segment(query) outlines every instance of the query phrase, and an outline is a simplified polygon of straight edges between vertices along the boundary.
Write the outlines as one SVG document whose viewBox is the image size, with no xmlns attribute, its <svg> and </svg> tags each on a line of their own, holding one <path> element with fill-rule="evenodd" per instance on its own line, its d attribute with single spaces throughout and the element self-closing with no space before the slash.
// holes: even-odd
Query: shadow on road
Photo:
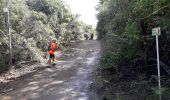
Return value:
<svg viewBox="0 0 170 100">
<path fill-rule="evenodd" d="M 10 82 L 6 84 L 2 84 L 1 87 L 6 88 L 4 87 L 9 88 L 0 95 L 0 99 L 3 100 L 91 100 L 88 95 L 92 95 L 90 91 L 89 90 L 89 85 L 93 83 L 92 82 L 91 76 L 94 71 L 99 63 L 100 53 L 100 45 L 99 41 L 86 41 L 78 43 L 77 44 L 77 45 L 71 48 L 70 48 L 69 52 L 65 53 L 62 58 L 61 60 L 57 61 L 57 65 L 53 67 L 48 67 L 39 69 L 35 72 L 25 75 L 12 82 Z M 97 100 L 96 96 L 94 94 L 93 100 Z"/>
</svg>

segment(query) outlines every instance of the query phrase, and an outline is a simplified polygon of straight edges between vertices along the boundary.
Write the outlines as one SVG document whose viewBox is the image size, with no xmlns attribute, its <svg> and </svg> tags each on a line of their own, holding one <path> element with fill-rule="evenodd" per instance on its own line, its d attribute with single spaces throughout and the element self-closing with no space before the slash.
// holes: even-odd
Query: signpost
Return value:
<svg viewBox="0 0 170 100">
<path fill-rule="evenodd" d="M 8 8 L 3 8 L 3 12 L 6 13 L 10 12 L 9 11 Z"/>
<path fill-rule="evenodd" d="M 160 79 L 161 81 L 160 76 L 160 68 L 159 55 L 159 43 L 158 36 L 161 35 L 161 28 L 159 27 L 152 29 L 152 36 L 156 36 L 156 45 L 157 57 L 157 61 L 158 75 L 158 80 L 159 92 L 161 88 L 161 83 Z M 161 96 L 159 93 L 159 100 L 161 100 Z"/>
<path fill-rule="evenodd" d="M 3 8 L 3 12 L 7 15 L 5 16 L 6 18 L 6 24 L 8 28 L 9 40 L 10 52 L 10 56 L 9 63 L 11 67 L 12 63 L 12 38 L 10 30 L 10 23 L 9 12 L 10 0 L 6 0 L 6 6 L 7 7 Z"/>
</svg>

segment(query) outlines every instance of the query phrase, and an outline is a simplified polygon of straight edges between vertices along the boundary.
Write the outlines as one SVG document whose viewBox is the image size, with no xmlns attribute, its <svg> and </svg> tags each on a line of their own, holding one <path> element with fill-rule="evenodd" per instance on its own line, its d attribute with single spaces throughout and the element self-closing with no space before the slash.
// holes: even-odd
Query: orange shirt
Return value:
<svg viewBox="0 0 170 100">
<path fill-rule="evenodd" d="M 56 48 L 56 44 L 52 42 L 50 44 L 50 50 L 47 52 L 50 54 L 54 54 Z"/>
</svg>

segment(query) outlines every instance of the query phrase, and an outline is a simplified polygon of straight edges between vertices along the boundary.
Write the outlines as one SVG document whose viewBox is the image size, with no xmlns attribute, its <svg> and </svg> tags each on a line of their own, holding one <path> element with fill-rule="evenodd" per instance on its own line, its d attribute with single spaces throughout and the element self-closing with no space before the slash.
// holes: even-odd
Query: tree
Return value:
<svg viewBox="0 0 170 100">
<path fill-rule="evenodd" d="M 121 0 L 113 0 L 103 1 L 101 0 L 100 3 L 97 8 L 99 12 L 97 18 L 98 16 L 98 21 L 97 30 L 99 34 L 99 39 L 103 39 L 105 48 L 105 53 L 103 56 L 102 62 L 103 64 L 103 68 L 110 68 L 115 69 L 120 71 L 126 69 L 128 69 L 122 66 L 134 67 L 135 70 L 129 70 L 131 72 L 137 72 L 135 73 L 131 73 L 132 75 L 140 73 L 139 71 L 142 69 L 143 70 L 148 74 L 154 73 L 153 69 L 150 67 L 146 67 L 148 66 L 157 63 L 152 61 L 152 59 L 156 59 L 155 54 L 156 54 L 154 45 L 155 41 L 153 37 L 152 39 L 151 32 L 152 28 L 158 27 L 158 26 L 162 28 L 162 33 L 163 33 L 160 37 L 160 49 L 161 55 L 160 60 L 166 64 L 170 65 L 169 58 L 169 52 L 167 52 L 169 48 L 170 47 L 166 44 L 170 42 L 169 39 L 169 32 L 170 32 L 168 28 L 170 26 L 168 17 L 170 17 L 169 2 L 170 1 L 164 0 L 159 1 L 151 0 L 125 0 L 127 1 Z M 143 66 L 143 67 L 139 69 L 138 68 L 140 68 L 136 66 Z M 136 70 L 138 69 L 138 71 L 137 71 L 133 71 Z"/>
<path fill-rule="evenodd" d="M 97 8 L 99 12 L 97 16 L 98 19 L 97 30 L 100 39 L 102 40 L 104 51 L 101 61 L 102 65 L 101 66 L 102 69 L 106 69 L 108 71 L 112 71 L 109 73 L 116 73 L 118 80 L 122 80 L 132 82 L 129 84 L 133 84 L 133 82 L 136 82 L 135 79 L 142 83 L 139 77 L 144 76 L 144 81 L 149 81 L 146 79 L 152 79 L 152 75 L 156 75 L 157 71 L 156 66 L 153 65 L 156 64 L 155 38 L 151 36 L 151 29 L 159 26 L 162 30 L 161 29 L 162 34 L 159 38 L 160 48 L 160 60 L 162 63 L 162 65 L 170 65 L 170 55 L 169 51 L 170 45 L 166 45 L 170 43 L 170 28 L 169 30 L 170 22 L 170 6 L 169 8 L 170 3 L 169 0 L 101 0 Z M 162 76 L 165 77 L 164 82 L 168 79 L 166 70 L 162 68 Z M 145 86 L 150 86 L 146 82 Z M 147 93 L 144 97 L 148 97 Z M 142 90 L 146 90 L 143 87 Z M 109 78 L 111 77 L 113 76 L 109 76 Z M 113 81 L 113 79 L 109 81 Z M 140 96 L 140 90 L 139 93 Z"/>
<path fill-rule="evenodd" d="M 83 34 L 84 33 L 79 30 L 84 30 L 84 28 L 79 26 L 84 26 L 85 24 L 81 25 L 77 17 L 79 16 L 72 14 L 72 13 L 66 6 L 63 2 L 62 0 L 11 0 L 10 13 L 11 28 L 12 36 L 13 54 L 15 58 L 12 58 L 17 62 L 23 60 L 27 61 L 34 60 L 45 62 L 42 56 L 43 56 L 43 52 L 46 52 L 46 48 L 50 40 L 50 35 L 51 33 L 55 33 L 55 38 L 58 39 L 60 38 L 58 37 L 62 37 L 63 41 L 62 43 L 68 43 L 72 39 L 74 40 L 81 39 L 81 34 Z M 5 66 L 7 66 L 9 50 L 8 45 L 8 39 L 6 30 L 4 22 L 4 18 L 2 10 L 1 10 L 0 11 L 0 21 L 2 21 L 2 23 L 0 23 L 0 47 L 4 49 L 0 49 L 0 67 L 4 65 L 4 68 L 9 68 Z M 0 3 L 0 10 L 4 5 L 3 0 L 1 0 Z"/>
</svg>

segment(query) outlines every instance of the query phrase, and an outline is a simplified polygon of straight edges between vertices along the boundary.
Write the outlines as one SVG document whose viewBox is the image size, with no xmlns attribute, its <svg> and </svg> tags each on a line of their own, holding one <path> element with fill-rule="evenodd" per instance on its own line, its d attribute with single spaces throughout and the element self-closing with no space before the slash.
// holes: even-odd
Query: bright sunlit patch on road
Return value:
<svg viewBox="0 0 170 100">
<path fill-rule="evenodd" d="M 20 92 L 26 92 L 36 90 L 40 87 L 38 86 L 32 86 L 34 87 L 30 86 L 25 88 Z"/>
<path fill-rule="evenodd" d="M 65 82 L 63 81 L 54 81 L 49 84 L 51 85 L 55 85 L 60 84 Z"/>
<path fill-rule="evenodd" d="M 3 95 L 2 100 L 11 100 L 11 97 L 9 96 L 4 96 Z"/>
</svg>

